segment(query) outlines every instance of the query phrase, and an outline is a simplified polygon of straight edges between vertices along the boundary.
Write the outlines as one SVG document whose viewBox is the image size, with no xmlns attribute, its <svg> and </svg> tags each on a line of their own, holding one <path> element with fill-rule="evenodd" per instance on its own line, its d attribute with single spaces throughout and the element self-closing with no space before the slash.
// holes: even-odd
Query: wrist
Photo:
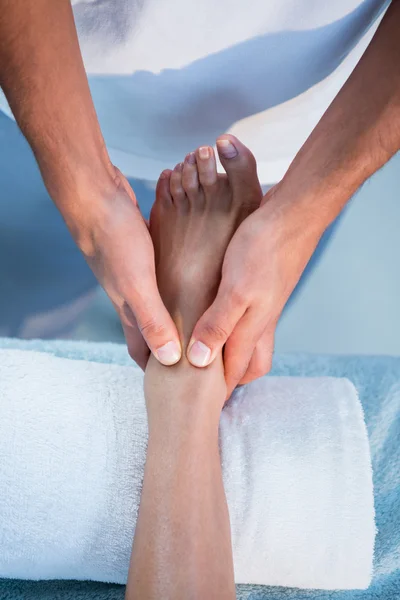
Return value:
<svg viewBox="0 0 400 600">
<path fill-rule="evenodd" d="M 271 234 L 278 239 L 283 238 L 287 240 L 308 237 L 317 243 L 319 239 L 329 224 L 323 210 L 320 210 L 318 206 L 318 199 L 311 190 L 304 194 L 293 188 L 291 183 L 282 180 L 267 192 L 263 199 L 260 209 L 266 227 Z"/>
<path fill-rule="evenodd" d="M 363 136 L 357 131 L 352 132 L 342 126 L 346 119 L 347 104 L 344 106 L 339 94 L 298 152 L 289 167 L 283 178 L 276 187 L 280 198 L 285 197 L 288 209 L 297 209 L 299 217 L 310 221 L 311 225 L 318 227 L 322 233 L 338 215 L 350 198 L 374 171 L 376 167 L 371 163 L 370 150 Z M 274 187 L 271 192 L 274 196 Z"/>
<path fill-rule="evenodd" d="M 345 179 L 339 186 L 333 179 L 316 176 L 304 169 L 294 161 L 281 181 L 267 192 L 262 201 L 261 205 L 270 219 L 271 213 L 276 213 L 279 219 L 285 221 L 289 226 L 290 222 L 295 230 L 307 231 L 312 235 L 320 237 L 339 214 L 356 189 L 346 184 Z"/>
<path fill-rule="evenodd" d="M 75 102 L 54 101 L 57 108 L 52 110 L 41 107 L 37 101 L 18 113 L 18 123 L 33 151 L 45 184 L 50 196 L 58 208 L 77 243 L 81 238 L 92 220 L 98 218 L 104 199 L 111 198 L 116 189 L 117 170 L 110 160 L 91 99 L 81 90 L 80 95 L 77 91 Z"/>
<path fill-rule="evenodd" d="M 93 231 L 97 223 L 105 222 L 107 218 L 107 211 L 120 186 L 120 179 L 118 170 L 113 166 L 106 153 L 101 156 L 100 151 L 84 161 L 79 161 L 78 157 L 72 154 L 64 156 L 62 161 L 53 156 L 49 162 L 45 156 L 37 157 L 38 163 L 46 186 L 51 197 L 61 214 L 73 238 L 80 249 L 88 256 L 92 255 Z"/>
</svg>

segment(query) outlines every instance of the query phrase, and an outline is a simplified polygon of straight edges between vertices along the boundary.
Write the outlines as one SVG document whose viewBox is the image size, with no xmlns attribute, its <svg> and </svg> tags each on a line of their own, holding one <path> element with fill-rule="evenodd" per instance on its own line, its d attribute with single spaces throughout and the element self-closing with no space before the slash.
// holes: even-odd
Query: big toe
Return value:
<svg viewBox="0 0 400 600">
<path fill-rule="evenodd" d="M 220 160 L 228 176 L 229 180 L 234 192 L 242 193 L 246 191 L 252 194 L 262 195 L 260 184 L 258 179 L 256 161 L 254 156 L 251 151 L 234 136 L 230 134 L 225 134 L 217 139 L 216 144 Z"/>
</svg>

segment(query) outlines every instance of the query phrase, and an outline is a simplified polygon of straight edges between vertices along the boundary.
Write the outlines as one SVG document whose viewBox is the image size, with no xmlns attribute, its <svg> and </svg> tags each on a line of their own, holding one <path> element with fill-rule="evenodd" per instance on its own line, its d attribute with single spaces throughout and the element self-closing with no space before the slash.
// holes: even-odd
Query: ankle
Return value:
<svg viewBox="0 0 400 600">
<path fill-rule="evenodd" d="M 152 355 L 145 370 L 144 389 L 149 421 L 165 422 L 176 418 L 193 421 L 200 424 L 204 421 L 218 425 L 221 411 L 225 401 L 227 392 L 221 355 L 217 356 L 213 363 L 207 367 L 200 369 L 193 366 L 184 355 L 178 363 L 168 367 L 160 364 Z"/>
</svg>

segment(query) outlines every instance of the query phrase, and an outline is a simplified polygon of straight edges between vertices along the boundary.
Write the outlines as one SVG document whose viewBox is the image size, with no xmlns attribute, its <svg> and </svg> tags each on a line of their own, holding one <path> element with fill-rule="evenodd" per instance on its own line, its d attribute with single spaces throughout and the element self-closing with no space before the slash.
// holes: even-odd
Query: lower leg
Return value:
<svg viewBox="0 0 400 600">
<path fill-rule="evenodd" d="M 220 413 L 226 394 L 222 356 L 206 369 L 196 369 L 184 357 L 178 364 L 171 367 L 163 366 L 151 355 L 145 374 L 145 393 L 149 427 L 149 441 L 141 501 L 132 555 L 131 571 L 127 591 L 127 599 L 148 599 L 205 598 L 225 600 L 235 599 L 235 592 L 229 518 L 223 485 L 218 442 L 218 429 Z M 181 313 L 183 331 L 188 321 Z M 192 319 L 201 315 L 193 313 Z"/>
<path fill-rule="evenodd" d="M 187 598 L 234 599 L 235 592 L 229 518 L 223 485 L 218 442 L 218 429 L 220 413 L 226 394 L 222 359 L 220 355 L 207 369 L 197 369 L 188 362 L 184 352 L 180 363 L 171 367 L 163 366 L 151 355 L 145 374 L 145 393 L 149 427 L 149 441 L 141 501 L 133 549 L 131 570 L 127 591 L 127 598 L 144 600 L 161 597 L 166 599 Z M 193 325 L 202 312 L 183 303 L 172 312 L 178 326 L 185 347 Z"/>
<path fill-rule="evenodd" d="M 145 600 L 151 599 L 204 598 L 235 599 L 235 592 L 229 518 L 222 478 L 218 440 L 219 410 L 225 398 L 225 392 L 221 392 L 219 407 L 216 402 L 213 380 L 217 381 L 219 374 L 209 371 L 204 379 L 196 376 L 203 371 L 197 370 L 194 379 L 188 375 L 185 368 L 166 373 L 167 368 L 155 362 L 146 373 L 146 400 L 149 424 L 149 439 L 144 479 L 126 598 Z"/>
<path fill-rule="evenodd" d="M 223 485 L 218 442 L 219 417 L 226 397 L 226 391 L 222 355 L 217 356 L 211 365 L 202 369 L 195 368 L 186 360 L 186 347 L 196 322 L 213 301 L 219 284 L 224 253 L 233 233 L 250 208 L 252 199 L 255 207 L 260 200 L 261 192 L 256 178 L 254 159 L 244 148 L 244 160 L 249 159 L 248 182 L 243 176 L 239 178 L 245 189 L 236 193 L 227 177 L 217 175 L 214 156 L 210 147 L 206 152 L 199 150 L 159 181 L 156 202 L 150 222 L 156 257 L 158 283 L 161 295 L 180 332 L 183 348 L 182 359 L 175 365 L 166 368 L 151 356 L 145 372 L 145 394 L 149 426 L 149 442 L 142 494 L 127 590 L 127 598 L 206 598 L 235 599 L 235 592 L 229 518 Z"/>
</svg>

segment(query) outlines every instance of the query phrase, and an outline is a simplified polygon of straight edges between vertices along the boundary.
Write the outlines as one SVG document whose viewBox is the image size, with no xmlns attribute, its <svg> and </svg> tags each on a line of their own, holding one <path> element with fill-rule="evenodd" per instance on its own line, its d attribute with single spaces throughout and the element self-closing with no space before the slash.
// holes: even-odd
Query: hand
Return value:
<svg viewBox="0 0 400 600">
<path fill-rule="evenodd" d="M 299 205 L 287 199 L 276 185 L 268 193 L 261 206 L 240 225 L 229 244 L 225 255 L 220 286 L 215 301 L 196 324 L 188 349 L 188 359 L 191 360 L 190 347 L 197 341 L 201 343 L 196 352 L 197 358 L 203 343 L 204 354 L 210 358 L 203 364 L 193 360 L 194 366 L 205 366 L 212 362 L 218 351 L 225 345 L 224 352 L 225 375 L 229 397 L 236 385 L 249 382 L 267 373 L 271 369 L 275 329 L 282 310 L 297 283 L 323 232 L 303 211 L 301 215 Z"/>
<path fill-rule="evenodd" d="M 181 347 L 178 332 L 170 316 L 161 299 L 156 282 L 153 246 L 146 223 L 141 214 L 134 194 L 126 178 L 116 169 L 115 187 L 107 194 L 107 198 L 95 204 L 96 218 L 84 217 L 88 225 L 78 226 L 79 234 L 74 232 L 75 226 L 70 228 L 90 267 L 110 298 L 121 320 L 130 356 L 144 369 L 147 363 L 150 350 L 161 363 L 168 365 L 176 363 L 181 357 Z"/>
</svg>

